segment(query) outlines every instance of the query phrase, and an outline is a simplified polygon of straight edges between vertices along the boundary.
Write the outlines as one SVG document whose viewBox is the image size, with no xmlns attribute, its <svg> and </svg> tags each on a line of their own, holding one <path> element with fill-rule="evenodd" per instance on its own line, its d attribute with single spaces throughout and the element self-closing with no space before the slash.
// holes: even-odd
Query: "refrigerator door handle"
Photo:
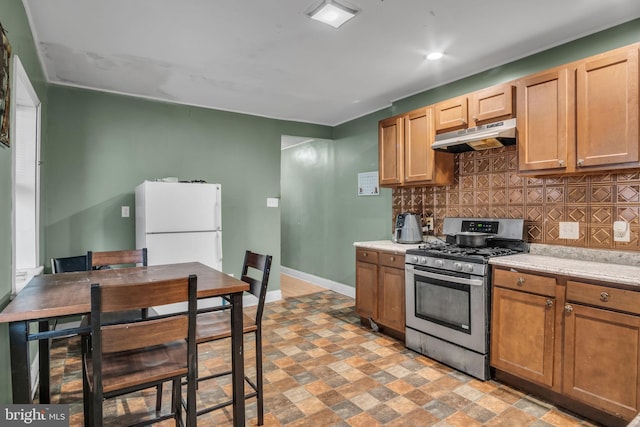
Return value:
<svg viewBox="0 0 640 427">
<path fill-rule="evenodd" d="M 218 232 L 216 236 L 217 250 L 218 248 L 217 252 L 219 259 L 218 265 L 222 266 L 223 255 L 222 250 L 221 236 L 221 232 Z"/>
</svg>

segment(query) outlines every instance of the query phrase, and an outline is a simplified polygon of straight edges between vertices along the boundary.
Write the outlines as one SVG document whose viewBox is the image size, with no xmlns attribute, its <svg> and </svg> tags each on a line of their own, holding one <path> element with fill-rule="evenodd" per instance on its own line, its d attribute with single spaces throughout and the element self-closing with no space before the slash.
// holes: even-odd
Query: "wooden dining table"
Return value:
<svg viewBox="0 0 640 427">
<path fill-rule="evenodd" d="M 197 276 L 197 299 L 225 296 L 230 297 L 232 332 L 231 342 L 232 360 L 232 378 L 233 420 L 234 426 L 245 426 L 243 335 L 242 294 L 250 288 L 245 282 L 198 262 L 127 268 L 86 271 L 43 275 L 34 277 L 0 313 L 0 323 L 9 323 L 9 331 L 13 404 L 32 403 L 29 341 L 39 341 L 40 403 L 50 403 L 49 366 L 49 340 L 56 337 L 90 332 L 90 327 L 79 327 L 60 331 L 50 330 L 51 321 L 90 313 L 90 288 L 92 283 L 109 284 L 118 284 L 148 282 L 183 277 L 193 274 Z M 38 324 L 37 329 L 32 324 Z"/>
</svg>

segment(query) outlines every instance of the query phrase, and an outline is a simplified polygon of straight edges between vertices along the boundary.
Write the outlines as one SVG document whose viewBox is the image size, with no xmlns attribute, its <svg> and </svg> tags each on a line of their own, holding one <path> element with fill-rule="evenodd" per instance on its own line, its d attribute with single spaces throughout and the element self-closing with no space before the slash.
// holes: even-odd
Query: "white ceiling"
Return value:
<svg viewBox="0 0 640 427">
<path fill-rule="evenodd" d="M 343 2 L 361 10 L 356 18 L 337 29 L 310 19 L 306 16 L 321 0 L 23 0 L 46 74 L 49 82 L 274 118 L 330 125 L 336 125 L 388 106 L 391 102 L 630 20 L 640 17 L 640 0 L 350 0 Z M 447 55 L 438 62 L 424 60 L 430 50 L 443 50 Z"/>
</svg>

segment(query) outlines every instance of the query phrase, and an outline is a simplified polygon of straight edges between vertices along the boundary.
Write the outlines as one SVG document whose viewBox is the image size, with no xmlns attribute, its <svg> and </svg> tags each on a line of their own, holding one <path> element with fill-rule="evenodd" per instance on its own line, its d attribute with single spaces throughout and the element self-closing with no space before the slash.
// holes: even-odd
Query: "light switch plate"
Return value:
<svg viewBox="0 0 640 427">
<path fill-rule="evenodd" d="M 129 206 L 121 206 L 121 217 L 124 218 L 128 218 L 130 215 Z"/>
<path fill-rule="evenodd" d="M 559 222 L 559 238 L 570 239 L 579 239 L 579 222 Z"/>
</svg>

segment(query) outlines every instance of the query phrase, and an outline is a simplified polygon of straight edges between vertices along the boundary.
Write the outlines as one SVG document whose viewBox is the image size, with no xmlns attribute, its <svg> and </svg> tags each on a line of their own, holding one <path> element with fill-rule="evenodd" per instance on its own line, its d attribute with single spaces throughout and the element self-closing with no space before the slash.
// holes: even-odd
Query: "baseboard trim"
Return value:
<svg viewBox="0 0 640 427">
<path fill-rule="evenodd" d="M 328 289 L 349 297 L 355 298 L 355 288 L 344 284 L 327 279 L 287 267 L 281 266 L 280 269 L 281 274 L 285 274 L 311 283 L 318 286 Z"/>
</svg>

